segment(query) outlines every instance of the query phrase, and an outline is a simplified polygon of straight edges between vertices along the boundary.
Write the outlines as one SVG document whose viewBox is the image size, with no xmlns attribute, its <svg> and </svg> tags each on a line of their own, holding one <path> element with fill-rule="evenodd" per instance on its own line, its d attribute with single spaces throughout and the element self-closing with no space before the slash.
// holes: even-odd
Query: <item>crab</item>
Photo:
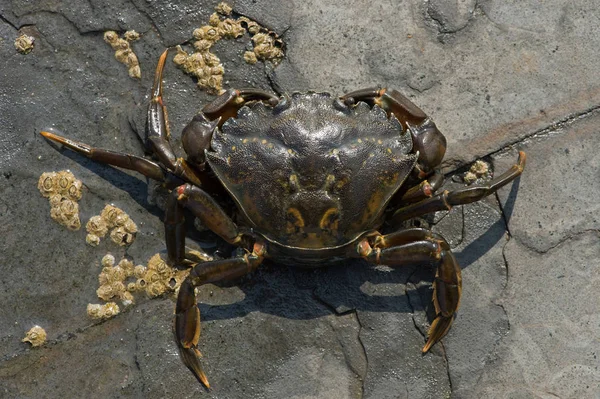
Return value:
<svg viewBox="0 0 600 399">
<path fill-rule="evenodd" d="M 157 180 L 170 190 L 164 218 L 168 263 L 180 267 L 193 267 L 178 292 L 175 311 L 174 332 L 182 361 L 204 387 L 211 387 L 199 361 L 200 314 L 196 301 L 195 288 L 205 284 L 235 279 L 255 271 L 265 259 L 300 267 L 318 267 L 351 259 L 363 259 L 370 264 L 384 264 L 392 268 L 425 263 L 434 267 L 433 296 L 435 315 L 422 351 L 426 352 L 448 332 L 459 307 L 462 287 L 461 270 L 447 242 L 442 236 L 422 227 L 405 227 L 404 222 L 412 218 L 480 200 L 517 178 L 525 168 L 526 154 L 520 151 L 516 163 L 507 171 L 484 185 L 466 187 L 455 191 L 441 190 L 444 176 L 439 170 L 446 148 L 446 139 L 427 115 L 398 91 L 379 88 L 362 89 L 336 97 L 326 93 L 298 93 L 281 97 L 257 89 L 229 90 L 204 107 L 182 131 L 182 144 L 188 158 L 178 158 L 171 147 L 166 108 L 162 96 L 162 77 L 168 50 L 159 57 L 147 117 L 146 141 L 156 160 L 92 147 L 47 131 L 42 135 L 98 162 L 136 171 L 151 179 Z M 243 250 L 228 258 L 200 262 L 186 251 L 184 213 L 186 209 L 223 240 Z M 235 204 L 233 213 L 226 202 Z M 383 225 L 391 232 L 382 234 Z"/>
</svg>

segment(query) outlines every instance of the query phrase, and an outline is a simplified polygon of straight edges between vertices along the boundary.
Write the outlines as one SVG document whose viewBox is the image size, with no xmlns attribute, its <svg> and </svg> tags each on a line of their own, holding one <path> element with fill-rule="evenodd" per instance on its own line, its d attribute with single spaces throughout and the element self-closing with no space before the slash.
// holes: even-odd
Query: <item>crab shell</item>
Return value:
<svg viewBox="0 0 600 399">
<path fill-rule="evenodd" d="M 342 256 L 347 248 L 359 238 L 382 225 L 383 213 L 390 199 L 403 183 L 416 163 L 419 154 L 412 154 L 412 140 L 395 117 L 389 118 L 380 107 L 360 103 L 355 107 L 345 107 L 327 93 L 294 94 L 275 109 L 258 102 L 240 109 L 236 118 L 230 118 L 213 134 L 211 149 L 205 152 L 211 168 L 235 201 L 248 227 L 268 241 L 270 255 L 304 264 Z"/>
</svg>

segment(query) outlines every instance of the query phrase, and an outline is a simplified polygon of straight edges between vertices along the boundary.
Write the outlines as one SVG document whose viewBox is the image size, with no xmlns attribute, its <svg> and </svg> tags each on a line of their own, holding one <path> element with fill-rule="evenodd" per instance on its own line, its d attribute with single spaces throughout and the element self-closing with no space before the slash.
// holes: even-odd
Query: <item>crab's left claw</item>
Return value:
<svg viewBox="0 0 600 399">
<path fill-rule="evenodd" d="M 190 280 L 186 279 L 181 286 L 177 301 L 175 323 L 174 327 L 177 345 L 183 362 L 194 375 L 206 388 L 211 388 L 208 380 L 200 364 L 199 359 L 201 354 L 197 347 L 201 329 L 200 324 L 200 313 L 196 303 L 196 299 L 193 286 Z"/>
</svg>

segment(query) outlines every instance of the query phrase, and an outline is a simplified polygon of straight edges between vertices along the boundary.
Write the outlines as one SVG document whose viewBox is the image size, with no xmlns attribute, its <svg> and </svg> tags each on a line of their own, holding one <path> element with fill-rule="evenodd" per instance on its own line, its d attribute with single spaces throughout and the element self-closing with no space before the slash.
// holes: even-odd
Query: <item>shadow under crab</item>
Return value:
<svg viewBox="0 0 600 399">
<path fill-rule="evenodd" d="M 411 218 L 479 200 L 519 177 L 525 165 L 525 154 L 520 152 L 517 164 L 484 186 L 474 186 L 454 191 L 441 190 L 444 178 L 436 168 L 441 164 L 446 148 L 446 139 L 423 111 L 396 90 L 361 89 L 336 98 L 326 93 L 298 93 L 282 97 L 254 89 L 228 91 L 203 108 L 184 129 L 181 140 L 188 159 L 177 158 L 170 145 L 166 112 L 162 97 L 162 74 L 167 54 L 165 50 L 158 63 L 148 113 L 146 141 L 157 160 L 95 148 L 48 132 L 40 132 L 43 136 L 99 162 L 137 171 L 150 178 L 161 182 L 170 191 L 165 212 L 165 234 L 169 264 L 193 268 L 180 289 L 176 306 L 175 329 L 176 341 L 183 361 L 201 383 L 210 387 L 199 361 L 200 312 L 196 302 L 195 288 L 204 284 L 234 279 L 254 271 L 265 259 L 302 267 L 318 267 L 351 259 L 364 259 L 369 263 L 400 267 L 418 264 L 432 264 L 436 269 L 433 298 L 435 314 L 423 352 L 427 351 L 447 333 L 458 310 L 462 288 L 460 268 L 447 242 L 442 236 L 424 228 L 403 228 L 401 223 Z M 232 258 L 200 262 L 185 249 L 185 209 L 189 210 L 210 230 L 227 242 L 244 250 Z M 392 232 L 388 234 L 378 232 L 385 223 Z M 233 210 L 224 204 L 232 200 L 236 204 Z"/>
</svg>

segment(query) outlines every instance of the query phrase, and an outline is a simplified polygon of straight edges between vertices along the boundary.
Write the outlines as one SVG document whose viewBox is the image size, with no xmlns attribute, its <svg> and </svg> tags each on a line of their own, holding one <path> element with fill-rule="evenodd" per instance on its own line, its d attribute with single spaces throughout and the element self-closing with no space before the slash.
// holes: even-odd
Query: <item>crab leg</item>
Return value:
<svg viewBox="0 0 600 399">
<path fill-rule="evenodd" d="M 436 316 L 428 332 L 428 339 L 422 350 L 424 354 L 448 332 L 454 319 L 455 314 L 459 307 L 462 288 L 461 270 L 445 239 L 439 235 L 425 229 L 415 228 L 384 235 L 367 238 L 360 241 L 357 248 L 359 255 L 371 263 L 384 264 L 393 267 L 407 266 L 417 263 L 434 262 L 436 266 L 436 275 L 433 285 L 434 289 L 433 300 Z"/>
<path fill-rule="evenodd" d="M 202 113 L 210 120 L 216 120 L 220 117 L 219 126 L 223 124 L 228 118 L 236 116 L 239 109 L 246 103 L 250 101 L 262 101 L 269 105 L 274 106 L 278 104 L 280 98 L 275 95 L 258 89 L 230 89 L 202 108 Z"/>
<path fill-rule="evenodd" d="M 255 243 L 252 253 L 236 258 L 212 261 L 196 265 L 181 285 L 177 300 L 175 322 L 174 327 L 177 345 L 183 362 L 199 381 L 210 389 L 208 380 L 201 366 L 198 358 L 201 354 L 197 348 L 201 330 L 200 319 L 200 313 L 196 303 L 195 288 L 204 284 L 235 279 L 254 271 L 262 262 L 265 253 L 264 246 Z"/>
<path fill-rule="evenodd" d="M 444 176 L 440 171 L 436 171 L 425 180 L 422 180 L 418 185 L 411 187 L 404 193 L 400 196 L 399 202 L 403 204 L 408 204 L 420 201 L 424 199 L 429 198 L 437 191 L 444 181 Z"/>
<path fill-rule="evenodd" d="M 162 97 L 162 77 L 168 51 L 169 50 L 165 50 L 160 57 L 156 69 L 154 81 L 152 89 L 152 97 L 148 109 L 147 117 L 146 140 L 147 144 L 165 167 L 184 180 L 199 186 L 203 185 L 202 184 L 198 175 L 194 169 L 182 158 L 177 158 L 169 142 L 170 137 L 167 110 Z"/>
<path fill-rule="evenodd" d="M 181 264 L 186 260 L 185 247 L 185 225 L 184 208 L 190 210 L 195 216 L 199 218 L 202 224 L 229 243 L 238 244 L 241 240 L 241 236 L 236 225 L 215 200 L 207 193 L 198 187 L 189 184 L 185 184 L 178 187 L 172 191 L 168 199 L 165 211 L 165 236 L 169 263 L 173 265 Z"/>
<path fill-rule="evenodd" d="M 142 157 L 92 147 L 86 144 L 57 135 L 51 132 L 41 131 L 40 134 L 46 138 L 61 144 L 68 148 L 93 160 L 99 162 L 139 172 L 145 176 L 160 181 L 164 181 L 166 177 L 164 172 L 158 164 Z"/>
<path fill-rule="evenodd" d="M 388 114 L 394 114 L 405 128 L 407 128 L 407 123 L 418 125 L 427 119 L 427 115 L 417 106 L 406 97 L 396 90 L 388 90 L 385 88 L 367 88 L 354 91 L 343 95 L 340 99 L 348 105 L 352 105 L 362 100 L 372 106 L 377 105 L 388 112 Z"/>
<path fill-rule="evenodd" d="M 348 93 L 339 98 L 349 107 L 359 101 L 363 101 L 372 106 L 378 105 L 390 115 L 394 115 L 402 125 L 404 129 L 410 131 L 413 142 L 413 153 L 420 153 L 416 169 L 418 177 L 423 178 L 430 174 L 441 162 L 446 150 L 446 139 L 436 126 L 421 109 L 398 91 L 384 88 L 368 88 Z"/>
<path fill-rule="evenodd" d="M 457 205 L 466 204 L 477 201 L 495 192 L 521 175 L 526 163 L 526 153 L 520 150 L 517 162 L 507 171 L 484 186 L 474 186 L 450 192 L 446 190 L 440 194 L 397 210 L 393 215 L 391 219 L 391 223 L 397 223 L 421 215 L 442 210 L 448 210 Z"/>
</svg>

